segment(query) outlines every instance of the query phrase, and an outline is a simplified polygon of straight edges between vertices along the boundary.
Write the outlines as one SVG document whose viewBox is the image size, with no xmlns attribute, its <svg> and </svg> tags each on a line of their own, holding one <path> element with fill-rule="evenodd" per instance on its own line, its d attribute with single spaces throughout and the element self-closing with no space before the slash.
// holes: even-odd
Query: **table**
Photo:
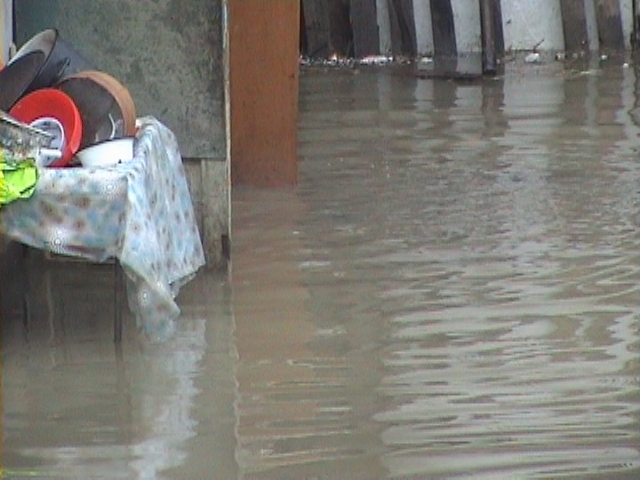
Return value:
<svg viewBox="0 0 640 480">
<path fill-rule="evenodd" d="M 147 336 L 157 339 L 167 338 L 173 330 L 180 309 L 174 300 L 181 286 L 188 282 L 205 263 L 203 249 L 179 149 L 174 134 L 154 117 L 145 117 L 138 120 L 139 127 L 134 146 L 134 159 L 110 167 L 42 169 L 33 196 L 29 199 L 14 202 L 0 209 L 0 232 L 12 239 L 35 248 L 58 254 L 80 257 L 90 261 L 103 262 L 114 257 L 120 264 L 125 275 L 130 310 L 134 313 L 138 328 Z"/>
</svg>

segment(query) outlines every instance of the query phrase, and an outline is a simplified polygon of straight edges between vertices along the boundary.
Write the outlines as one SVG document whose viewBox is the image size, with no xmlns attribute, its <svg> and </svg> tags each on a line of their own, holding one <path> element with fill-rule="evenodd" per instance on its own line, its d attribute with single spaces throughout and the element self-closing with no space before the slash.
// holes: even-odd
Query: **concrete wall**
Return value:
<svg viewBox="0 0 640 480">
<path fill-rule="evenodd" d="M 37 32 L 46 28 L 57 27 L 63 37 L 98 68 L 121 80 L 130 90 L 140 115 L 153 114 L 176 132 L 185 157 L 226 158 L 224 115 L 224 104 L 222 50 L 222 0 L 135 0 L 91 0 L 19 0 L 14 2 L 16 15 L 16 41 L 19 46 Z"/>
<path fill-rule="evenodd" d="M 538 44 L 541 50 L 564 51 L 564 41 L 560 11 L 560 0 L 501 0 L 505 49 L 520 50 L 529 50 Z M 451 0 L 456 30 L 456 39 L 459 53 L 481 52 L 479 5 L 479 0 Z M 434 48 L 429 0 L 414 0 L 414 12 L 418 50 L 419 55 L 432 55 Z M 384 11 L 386 0 L 377 0 L 380 33 L 380 52 L 389 55 L 391 48 L 388 32 L 388 23 L 384 17 L 389 15 Z M 598 38 L 595 13 L 594 0 L 584 0 L 589 34 L 589 48 L 594 51 L 598 50 Z M 624 36 L 627 47 L 631 46 L 630 41 L 633 28 L 633 0 L 619 0 L 622 14 Z"/>
<path fill-rule="evenodd" d="M 43 29 L 54 27 L 58 29 L 62 37 L 98 68 L 120 80 L 130 91 L 136 105 L 138 116 L 151 115 L 159 119 L 176 134 L 185 163 L 209 265 L 224 264 L 225 245 L 229 237 L 230 194 L 227 131 L 225 56 L 226 30 L 224 11 L 225 0 L 30 0 L 15 0 L 14 5 L 16 20 L 15 36 L 18 46 Z"/>
<path fill-rule="evenodd" d="M 10 47 L 11 47 L 13 37 L 12 20 L 12 16 L 13 4 L 12 0 L 0 0 L 0 65 L 6 64 L 9 58 Z"/>
</svg>

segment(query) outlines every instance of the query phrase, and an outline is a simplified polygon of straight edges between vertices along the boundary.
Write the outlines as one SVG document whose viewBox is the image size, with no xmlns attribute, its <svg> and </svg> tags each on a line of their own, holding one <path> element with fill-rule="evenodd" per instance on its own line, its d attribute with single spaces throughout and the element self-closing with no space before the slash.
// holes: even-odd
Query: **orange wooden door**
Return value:
<svg viewBox="0 0 640 480">
<path fill-rule="evenodd" d="M 231 164 L 232 185 L 281 186 L 295 184 L 297 180 L 297 139 L 300 0 L 229 0 L 229 53 Z"/>
</svg>

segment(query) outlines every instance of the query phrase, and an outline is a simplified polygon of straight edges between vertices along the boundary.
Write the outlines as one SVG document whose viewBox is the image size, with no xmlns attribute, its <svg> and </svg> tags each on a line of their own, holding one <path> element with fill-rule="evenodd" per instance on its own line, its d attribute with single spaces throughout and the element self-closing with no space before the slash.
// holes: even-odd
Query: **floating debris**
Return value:
<svg viewBox="0 0 640 480">
<path fill-rule="evenodd" d="M 536 52 L 532 52 L 528 54 L 527 54 L 524 60 L 527 63 L 540 63 L 541 59 L 541 57 L 540 53 Z"/>
<path fill-rule="evenodd" d="M 404 57 L 395 57 L 383 55 L 372 55 L 364 57 L 360 59 L 340 56 L 336 54 L 333 54 L 327 58 L 314 58 L 305 56 L 301 56 L 299 62 L 301 66 L 345 67 L 352 68 L 358 66 L 381 66 L 386 65 L 412 63 Z"/>
<path fill-rule="evenodd" d="M 380 55 L 371 55 L 363 58 L 358 61 L 359 64 L 364 65 L 382 65 L 387 64 L 393 62 L 393 58 L 388 56 Z"/>
</svg>

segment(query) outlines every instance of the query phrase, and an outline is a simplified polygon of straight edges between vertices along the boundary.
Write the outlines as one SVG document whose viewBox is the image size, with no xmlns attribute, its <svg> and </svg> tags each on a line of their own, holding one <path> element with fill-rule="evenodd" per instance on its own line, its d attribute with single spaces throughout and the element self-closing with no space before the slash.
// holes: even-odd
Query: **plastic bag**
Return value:
<svg viewBox="0 0 640 480">
<path fill-rule="evenodd" d="M 38 177 L 38 173 L 34 159 L 28 159 L 17 161 L 6 160 L 0 157 L 0 208 L 4 205 L 19 199 L 25 199 L 31 197 L 35 189 Z"/>
</svg>

